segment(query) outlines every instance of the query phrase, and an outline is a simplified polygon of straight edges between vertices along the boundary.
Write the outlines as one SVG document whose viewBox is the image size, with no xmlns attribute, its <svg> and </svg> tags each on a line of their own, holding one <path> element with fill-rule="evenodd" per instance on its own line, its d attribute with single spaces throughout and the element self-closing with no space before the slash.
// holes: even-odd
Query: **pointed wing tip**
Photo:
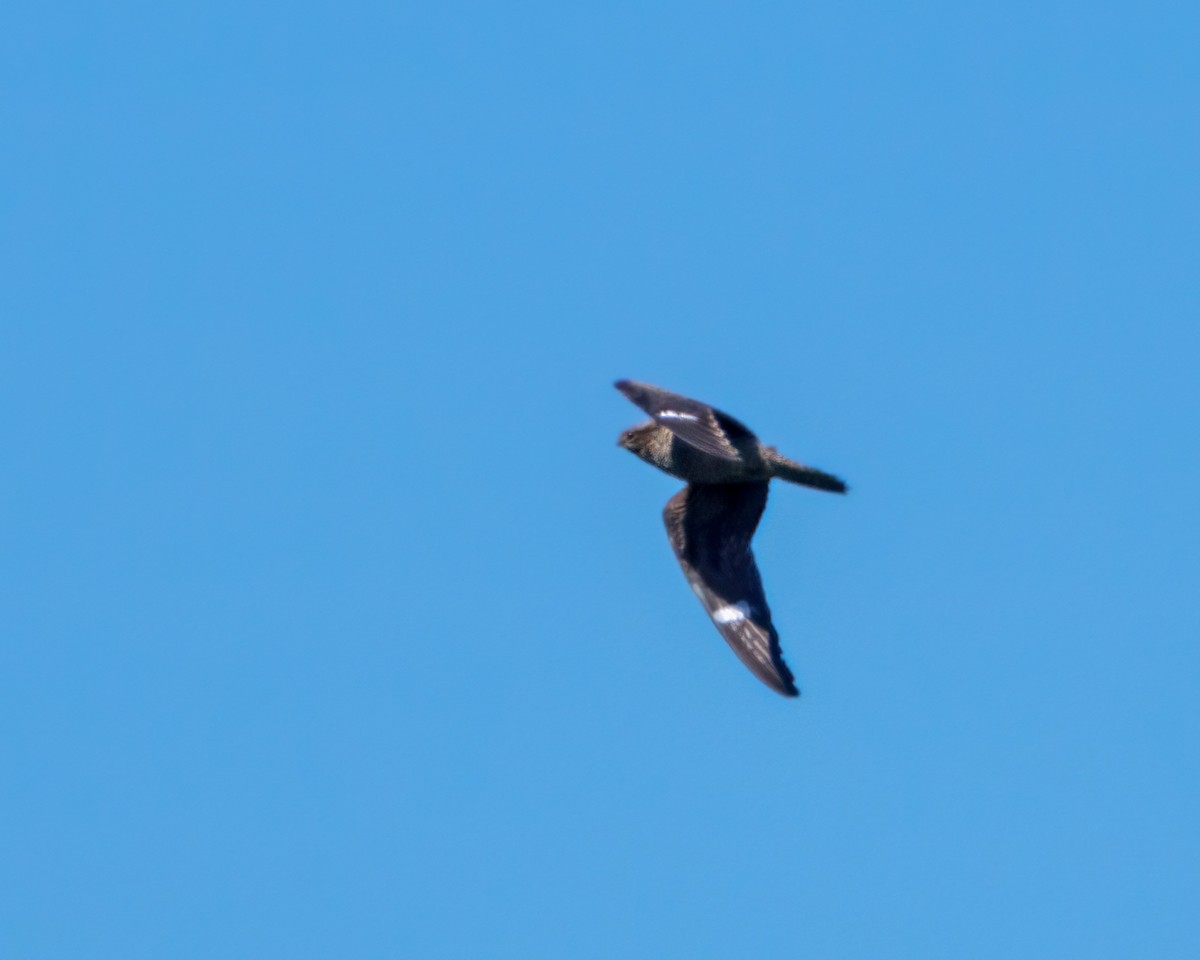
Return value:
<svg viewBox="0 0 1200 960">
<path fill-rule="evenodd" d="M 614 382 L 614 387 L 631 402 L 649 412 L 647 406 L 648 396 L 652 389 L 641 383 L 626 379 L 621 379 Z"/>
<path fill-rule="evenodd" d="M 801 694 L 789 669 L 782 663 L 782 673 L 778 665 L 770 667 L 761 664 L 751 663 L 739 654 L 740 658 L 757 680 L 777 694 L 788 699 L 798 699 Z"/>
<path fill-rule="evenodd" d="M 785 676 L 776 676 L 768 678 L 760 676 L 768 686 L 783 697 L 791 699 L 799 698 L 800 691 L 795 684 L 790 672 Z"/>
</svg>

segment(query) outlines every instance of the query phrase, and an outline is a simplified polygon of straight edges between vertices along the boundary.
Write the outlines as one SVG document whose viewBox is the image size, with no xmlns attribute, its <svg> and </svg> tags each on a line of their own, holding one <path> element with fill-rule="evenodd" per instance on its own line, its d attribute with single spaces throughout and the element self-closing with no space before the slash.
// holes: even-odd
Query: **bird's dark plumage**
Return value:
<svg viewBox="0 0 1200 960">
<path fill-rule="evenodd" d="M 785 696 L 799 695 L 792 675 L 783 658 L 750 544 L 766 505 L 769 481 L 774 477 L 832 492 L 845 492 L 847 486 L 836 477 L 788 460 L 769 447 L 763 446 L 749 429 L 735 419 L 707 405 L 645 384 L 619 380 L 615 386 L 629 399 L 653 417 L 653 421 L 622 433 L 620 444 L 653 465 L 688 482 L 688 486 L 669 501 L 663 515 L 671 545 L 690 585 L 725 640 L 748 668 L 763 682 Z"/>
<path fill-rule="evenodd" d="M 698 450 L 725 460 L 738 460 L 738 452 L 734 444 L 737 439 L 753 438 L 753 434 L 740 422 L 702 403 L 656 388 L 628 381 L 620 381 L 615 385 L 630 400 L 653 417 L 655 422 Z"/>
</svg>

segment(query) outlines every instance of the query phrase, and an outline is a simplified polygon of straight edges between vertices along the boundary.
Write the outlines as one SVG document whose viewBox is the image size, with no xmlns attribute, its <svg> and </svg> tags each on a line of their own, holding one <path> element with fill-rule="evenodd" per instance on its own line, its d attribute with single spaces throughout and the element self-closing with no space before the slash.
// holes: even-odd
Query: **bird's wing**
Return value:
<svg viewBox="0 0 1200 960">
<path fill-rule="evenodd" d="M 645 384 L 624 380 L 616 382 L 616 387 L 631 401 L 653 417 L 656 422 L 690 445 L 706 453 L 729 460 L 741 459 L 731 440 L 743 437 L 753 437 L 752 432 L 734 418 L 700 402 Z"/>
<path fill-rule="evenodd" d="M 768 485 L 764 483 L 691 484 L 669 501 L 664 511 L 664 520 L 671 544 L 689 582 L 717 628 L 743 663 L 762 681 L 784 696 L 798 696 L 792 673 L 784 662 L 750 543 L 767 501 Z"/>
</svg>

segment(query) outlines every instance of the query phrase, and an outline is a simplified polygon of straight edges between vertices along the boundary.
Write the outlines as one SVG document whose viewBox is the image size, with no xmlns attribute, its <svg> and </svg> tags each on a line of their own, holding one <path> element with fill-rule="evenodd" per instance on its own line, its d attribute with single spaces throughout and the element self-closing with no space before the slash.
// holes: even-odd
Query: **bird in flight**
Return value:
<svg viewBox="0 0 1200 960">
<path fill-rule="evenodd" d="M 828 492 L 845 493 L 848 486 L 837 477 L 789 460 L 761 442 L 748 428 L 732 417 L 705 404 L 649 385 L 620 379 L 614 386 L 653 420 L 621 433 L 619 445 L 661 470 L 687 482 L 687 486 L 667 503 L 663 515 L 669 539 L 688 582 L 724 639 L 753 674 L 783 696 L 799 696 L 792 673 L 784 661 L 750 544 L 766 505 L 769 481 L 774 477 Z"/>
</svg>

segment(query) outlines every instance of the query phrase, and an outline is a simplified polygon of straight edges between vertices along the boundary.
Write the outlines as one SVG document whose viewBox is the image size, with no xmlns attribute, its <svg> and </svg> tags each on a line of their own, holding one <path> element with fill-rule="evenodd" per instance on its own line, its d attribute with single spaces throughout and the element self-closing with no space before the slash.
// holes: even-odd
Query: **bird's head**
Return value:
<svg viewBox="0 0 1200 960">
<path fill-rule="evenodd" d="M 663 432 L 663 428 L 659 427 L 655 422 L 651 421 L 624 431 L 619 437 L 618 444 L 645 461 L 656 464 L 657 446 L 654 441 L 657 435 Z"/>
</svg>

